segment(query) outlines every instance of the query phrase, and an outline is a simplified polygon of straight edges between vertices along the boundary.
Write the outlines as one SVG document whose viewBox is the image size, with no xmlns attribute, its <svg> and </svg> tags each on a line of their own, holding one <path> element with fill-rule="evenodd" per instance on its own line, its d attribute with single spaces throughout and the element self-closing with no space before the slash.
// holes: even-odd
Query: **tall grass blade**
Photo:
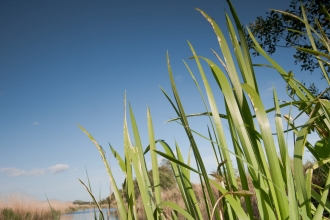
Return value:
<svg viewBox="0 0 330 220">
<path fill-rule="evenodd" d="M 197 163 L 201 170 L 202 175 L 205 182 L 206 188 L 212 204 L 216 203 L 215 202 L 215 199 L 210 185 L 205 167 L 199 151 L 196 143 L 190 130 L 188 120 L 187 120 L 185 112 L 179 97 L 173 77 L 168 54 L 167 55 L 167 60 L 168 70 L 170 78 L 172 90 L 178 107 L 179 113 L 178 117 L 181 117 L 181 121 L 189 140 L 192 147 L 195 158 Z M 216 215 L 216 219 L 220 219 L 219 215 Z"/>
<path fill-rule="evenodd" d="M 215 134 L 215 130 L 214 125 L 212 121 L 211 117 L 210 117 L 212 113 L 210 112 L 205 99 L 202 91 L 193 73 L 190 69 L 188 65 L 187 65 L 185 61 L 184 63 L 192 78 L 193 79 L 196 86 L 197 87 L 203 102 L 204 106 L 206 110 L 206 115 L 210 116 L 209 117 L 208 117 L 214 134 Z M 219 160 L 215 149 L 213 143 L 212 146 L 214 152 L 215 158 L 216 156 L 217 163 L 219 163 Z M 218 148 L 220 156 L 221 157 L 220 149 Z M 190 115 L 186 115 L 186 117 L 190 117 Z M 226 117 L 225 115 L 221 115 L 220 113 L 221 116 Z"/>
<path fill-rule="evenodd" d="M 254 135 L 248 132 L 247 130 L 231 87 L 226 78 L 223 72 L 211 61 L 206 58 L 202 58 L 207 62 L 210 67 L 213 74 L 222 91 L 229 109 L 232 116 L 233 122 L 236 128 L 238 128 L 237 131 L 242 147 L 244 153 L 248 163 L 250 164 L 249 169 L 251 176 L 254 181 L 259 182 L 259 186 L 256 189 L 256 195 L 259 202 L 266 208 L 261 209 L 263 218 L 272 218 L 274 214 L 271 205 L 269 195 L 262 192 L 266 192 L 268 187 L 274 192 L 272 184 L 267 187 L 257 172 L 260 170 L 265 173 L 266 179 L 271 179 L 269 170 L 264 168 L 268 167 L 264 155 L 260 152 L 263 152 L 259 146 L 260 145 L 252 145 L 253 141 L 251 141 L 252 137 L 254 136 L 253 140 L 257 140 Z M 261 168 L 259 170 L 259 163 L 261 164 Z"/>
<path fill-rule="evenodd" d="M 150 152 L 152 165 L 152 169 L 153 181 L 154 185 L 153 187 L 155 195 L 156 203 L 158 204 L 162 201 L 161 198 L 161 191 L 159 175 L 158 164 L 157 156 L 155 152 L 156 148 L 153 126 L 152 119 L 149 107 L 147 111 L 148 127 L 149 138 L 150 146 Z"/>
<path fill-rule="evenodd" d="M 155 209 L 155 205 L 153 199 L 152 191 L 151 191 L 149 179 L 147 173 L 146 165 L 144 157 L 143 152 L 142 146 L 138 130 L 133 112 L 131 107 L 129 108 L 130 112 L 130 116 L 136 147 L 131 146 L 129 151 L 132 161 L 134 170 L 138 184 L 143 203 L 144 210 L 148 219 L 152 219 L 153 217 L 153 210 Z"/>
<path fill-rule="evenodd" d="M 192 184 L 188 178 L 188 174 L 190 170 L 191 169 L 185 168 L 181 168 L 181 169 L 183 180 L 185 183 L 186 189 L 188 193 L 189 197 L 188 197 L 192 207 L 194 211 L 194 213 L 191 213 L 193 217 L 200 219 L 202 219 L 202 215 L 201 211 L 199 207 L 199 203 L 196 197 L 195 193 L 193 189 Z M 184 160 L 183 159 L 181 151 L 176 142 L 176 150 L 178 159 L 181 163 L 185 164 Z M 189 166 L 188 164 L 187 166 Z"/>
<path fill-rule="evenodd" d="M 190 220 L 194 220 L 196 218 L 194 218 L 186 211 L 181 207 L 175 203 L 168 201 L 164 201 L 159 204 L 159 207 L 169 207 L 176 211 L 186 218 L 186 219 Z"/>
<path fill-rule="evenodd" d="M 301 2 L 301 9 L 304 21 L 304 22 L 309 39 L 312 47 L 314 51 L 317 51 L 317 47 L 316 47 L 313 35 L 312 36 L 310 25 L 309 26 L 305 10 Z M 328 85 L 330 85 L 330 80 L 326 71 L 324 67 L 322 62 L 318 60 L 319 67 L 321 68 L 324 77 L 327 81 Z M 319 58 L 318 54 L 316 57 Z M 321 39 L 320 35 L 319 38 L 320 39 Z"/>
<path fill-rule="evenodd" d="M 180 166 L 175 162 L 177 161 L 171 161 L 170 159 L 172 169 L 177 182 L 181 195 L 186 207 L 189 211 L 190 214 L 192 209 L 192 208 L 189 202 L 188 195 L 183 177 L 181 173 Z M 166 142 L 162 140 L 159 140 L 159 142 L 162 146 L 164 149 L 166 153 L 166 154 L 163 155 L 167 155 L 170 157 L 175 159 L 175 156 L 172 150 Z M 161 152 L 160 152 L 161 154 L 163 153 Z"/>
<path fill-rule="evenodd" d="M 128 210 L 127 214 L 127 218 L 130 219 L 137 219 L 136 201 L 135 194 L 135 189 L 133 177 L 132 165 L 131 146 L 131 142 L 128 130 L 127 120 L 126 107 L 126 96 L 125 94 L 124 103 L 124 132 L 123 130 L 124 136 L 124 143 L 125 161 L 125 165 L 126 169 L 124 173 L 125 173 L 126 177 L 125 185 L 125 189 L 124 189 L 127 193 L 127 210 Z"/>
<path fill-rule="evenodd" d="M 46 194 L 45 192 L 45 194 L 47 201 L 48 204 L 51 210 L 52 216 L 54 220 L 60 220 L 61 216 L 60 215 L 58 216 L 57 217 L 56 212 L 51 205 L 49 200 Z M 17 218 L 15 217 L 14 217 L 15 219 Z"/>
<path fill-rule="evenodd" d="M 222 195 L 225 195 L 225 197 L 227 200 L 231 205 L 231 206 L 234 210 L 236 215 L 237 215 L 238 219 L 249 219 L 249 218 L 246 214 L 241 206 L 241 205 L 233 196 L 229 194 L 227 190 L 220 185 L 220 184 L 215 181 L 210 179 L 210 182 L 220 191 Z"/>
<path fill-rule="evenodd" d="M 232 118 L 229 115 L 228 119 L 228 123 L 232 139 L 233 145 L 235 152 L 239 157 L 243 157 L 243 153 L 241 148 L 240 148 L 238 139 L 237 135 Z M 249 186 L 247 176 L 247 174 L 245 170 L 243 161 L 238 158 L 236 158 L 237 165 L 239 173 L 239 177 L 241 182 L 242 188 L 244 190 L 249 190 Z M 246 209 L 251 220 L 255 219 L 254 218 L 254 216 L 251 202 L 250 197 L 246 196 L 244 198 Z M 229 111 L 228 106 L 226 106 L 226 109 L 228 113 Z"/>
<path fill-rule="evenodd" d="M 119 212 L 119 215 L 121 219 L 126 219 L 126 209 L 120 193 L 119 192 L 118 188 L 115 181 L 110 168 L 106 159 L 105 156 L 103 149 L 101 147 L 96 141 L 93 137 L 93 136 L 88 133 L 82 126 L 78 125 L 78 126 L 88 137 L 95 145 L 98 150 L 100 154 L 106 169 L 108 173 L 110 179 L 110 183 L 114 193 L 116 199 Z"/>
<path fill-rule="evenodd" d="M 88 185 L 90 191 L 90 195 L 91 193 L 93 196 L 92 191 L 92 190 L 89 177 L 86 166 L 85 168 L 86 174 L 87 175 Z M 97 220 L 96 212 L 95 211 L 95 207 L 94 209 L 94 219 Z"/>
<path fill-rule="evenodd" d="M 243 26 L 240 21 L 236 12 L 231 2 L 232 1 L 227 0 L 227 2 L 230 8 L 230 10 L 235 22 L 237 31 L 239 36 L 239 42 L 243 53 L 243 57 L 245 62 L 246 67 L 245 71 L 241 73 L 245 75 L 246 80 L 246 84 L 247 83 L 255 89 L 259 95 L 259 91 L 256 79 L 254 72 L 252 61 L 250 54 L 249 48 L 246 40 L 245 35 L 243 28 Z"/>
<path fill-rule="evenodd" d="M 323 213 L 325 208 L 325 203 L 326 203 L 329 192 L 330 184 L 330 173 L 329 171 L 328 175 L 325 185 L 325 187 L 322 193 L 321 200 L 320 198 L 319 204 L 317 208 L 316 212 L 313 219 L 321 219 L 323 217 Z"/>
<path fill-rule="evenodd" d="M 199 9 L 195 9 L 197 10 L 202 14 L 211 25 L 217 37 L 218 42 L 222 53 L 226 62 L 226 66 L 228 71 L 228 74 L 235 91 L 238 100 L 239 106 L 243 106 L 243 93 L 241 87 L 241 83 L 239 79 L 233 59 L 229 48 L 226 39 L 218 25 L 216 24 L 212 18 L 203 11 Z"/>
<path fill-rule="evenodd" d="M 165 158 L 179 165 L 196 173 L 201 175 L 203 174 L 193 168 L 187 165 L 183 162 L 182 162 L 179 160 L 170 155 L 164 153 L 160 151 L 154 150 L 156 153 Z"/>
<path fill-rule="evenodd" d="M 308 196 L 305 177 L 303 171 L 303 158 L 304 148 L 306 140 L 306 138 L 308 134 L 309 127 L 313 122 L 316 118 L 310 118 L 301 129 L 298 134 L 294 148 L 294 169 L 296 182 L 298 199 L 300 204 L 302 208 L 302 212 L 306 214 L 307 216 L 311 218 L 311 209 L 309 201 Z"/>
<path fill-rule="evenodd" d="M 117 152 L 110 144 L 109 142 L 109 145 L 110 149 L 114 156 L 117 160 L 120 167 L 122 171 L 123 172 L 125 173 L 126 172 L 126 168 L 124 160 L 123 160 Z"/>
<path fill-rule="evenodd" d="M 100 206 L 96 200 L 94 196 L 90 190 L 84 183 L 83 181 L 78 178 L 78 179 L 81 183 L 86 189 L 92 198 L 94 203 L 97 207 L 99 210 L 101 216 L 101 220 L 104 220 L 104 216 L 102 210 Z"/>
<path fill-rule="evenodd" d="M 275 192 L 276 196 L 272 195 L 273 202 L 278 204 L 280 215 L 281 213 L 281 219 L 287 219 L 289 215 L 288 205 L 287 201 L 285 197 L 285 192 L 284 181 L 281 174 L 281 170 L 279 164 L 274 141 L 273 140 L 269 122 L 263 105 L 258 95 L 252 87 L 247 84 L 243 84 L 242 87 L 248 94 L 255 111 L 257 119 L 259 124 L 262 137 L 267 158 L 269 165 L 269 169 L 272 170 L 271 174 L 272 180 L 275 185 Z"/>
<path fill-rule="evenodd" d="M 299 210 L 297 202 L 297 200 L 295 192 L 295 187 L 294 182 L 292 177 L 291 162 L 289 157 L 287 143 L 286 145 L 284 134 L 282 120 L 282 116 L 280 111 L 280 107 L 278 102 L 278 98 L 274 87 L 273 93 L 275 110 L 275 121 L 276 131 L 281 158 L 281 160 L 283 168 L 282 168 L 285 174 L 286 183 L 289 206 L 289 219 L 296 220 L 300 219 L 299 218 Z"/>
<path fill-rule="evenodd" d="M 188 42 L 190 48 L 192 52 L 201 75 L 204 85 L 208 99 L 211 111 L 213 116 L 213 120 L 215 125 L 215 129 L 218 139 L 220 146 L 225 147 L 223 148 L 228 148 L 228 146 L 226 142 L 226 139 L 221 121 L 219 115 L 218 109 L 211 88 L 205 75 L 201 65 L 194 49 L 190 43 Z M 235 174 L 232 163 L 230 163 L 232 162 L 226 163 L 226 169 L 228 173 L 229 178 L 227 182 L 231 184 L 228 186 L 232 189 L 237 190 L 237 184 Z M 224 158 L 224 160 L 230 160 L 230 157 L 228 151 L 224 150 L 222 150 L 222 154 Z"/>
</svg>

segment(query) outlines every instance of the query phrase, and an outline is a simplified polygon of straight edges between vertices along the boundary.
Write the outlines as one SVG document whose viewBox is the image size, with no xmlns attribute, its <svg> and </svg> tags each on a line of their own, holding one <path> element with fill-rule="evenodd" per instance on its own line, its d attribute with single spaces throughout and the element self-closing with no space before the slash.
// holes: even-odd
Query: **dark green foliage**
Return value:
<svg viewBox="0 0 330 220">
<path fill-rule="evenodd" d="M 320 159 L 325 159 L 330 157 L 330 149 L 329 145 L 330 143 L 328 138 L 323 138 L 325 139 L 320 140 L 315 143 L 315 150 L 317 154 L 318 154 Z"/>
<path fill-rule="evenodd" d="M 176 181 L 171 166 L 170 161 L 163 159 L 159 167 L 157 168 L 159 169 L 160 185 L 163 190 L 167 190 L 172 188 L 176 185 Z M 134 186 L 135 198 L 137 198 L 140 194 L 140 192 L 136 178 L 134 181 Z M 151 169 L 147 174 L 148 174 L 149 180 L 152 188 L 154 188 L 155 187 L 153 182 L 152 171 Z M 122 186 L 124 190 L 123 191 L 123 195 L 125 199 L 129 199 L 127 197 L 127 193 L 125 181 Z"/>
<path fill-rule="evenodd" d="M 264 49 L 270 54 L 275 53 L 277 48 L 290 48 L 294 46 L 310 49 L 313 49 L 306 35 L 306 28 L 304 23 L 290 16 L 277 12 L 271 11 L 266 13 L 266 17 L 259 16 L 253 23 L 250 23 L 249 27 L 263 49 Z M 327 12 L 330 12 L 330 0 L 302 0 L 306 13 L 309 24 L 316 30 L 320 31 L 315 20 L 319 22 L 322 29 L 327 37 L 330 38 L 330 21 L 327 20 L 322 7 L 322 4 Z M 317 59 L 313 55 L 297 50 L 294 56 L 294 64 L 301 64 L 301 70 L 313 72 L 314 70 L 320 68 Z M 302 18 L 302 12 L 299 0 L 291 0 L 290 2 L 289 9 L 285 10 L 285 11 Z M 328 54 L 328 51 L 326 47 L 318 41 L 315 42 L 318 51 Z M 309 89 L 314 95 L 318 95 L 322 92 L 313 84 L 311 84 Z M 255 49 L 254 51 L 252 41 L 246 33 L 249 48 L 253 50 L 253 55 L 258 56 L 259 54 Z M 329 99 L 330 93 L 326 93 L 321 97 Z M 324 66 L 329 76 L 330 70 L 330 66 Z M 296 30 L 295 32 L 287 30 L 289 29 Z"/>
<path fill-rule="evenodd" d="M 92 202 L 80 201 L 82 200 L 76 200 L 72 203 L 74 204 L 81 205 L 88 205 Z"/>
<path fill-rule="evenodd" d="M 160 167 L 159 166 L 160 184 L 161 188 L 165 190 L 173 188 L 176 184 L 176 180 L 175 180 L 173 172 L 169 160 L 162 160 Z M 152 175 L 152 171 L 151 169 L 148 173 L 148 175 L 151 185 L 151 186 L 155 187 L 154 186 Z"/>
<path fill-rule="evenodd" d="M 15 214 L 13 210 L 8 208 L 6 208 L 2 210 L 1 213 L 4 217 L 6 219 L 16 220 L 20 220 L 21 219 L 19 215 Z M 29 215 L 28 213 L 27 215 Z"/>
<path fill-rule="evenodd" d="M 289 31 L 286 29 L 293 29 L 302 32 L 306 32 L 305 25 L 297 19 L 295 19 L 290 16 L 272 11 L 266 13 L 266 19 L 260 16 L 252 23 L 250 23 L 249 27 L 254 35 L 258 40 L 261 46 L 270 54 L 276 52 L 277 47 L 288 47 L 297 46 L 312 49 L 306 36 L 301 34 L 301 33 Z M 321 5 L 324 5 L 327 11 L 330 12 L 330 1 L 326 0 L 301 0 L 305 8 L 309 24 L 316 30 L 318 29 L 315 20 L 316 18 L 320 23 L 320 24 L 328 38 L 330 37 L 330 22 L 325 17 Z M 314 56 L 300 51 L 297 51 L 294 57 L 295 59 L 295 63 L 302 62 L 301 66 L 303 70 L 313 71 L 318 68 L 318 64 Z M 299 0 L 291 0 L 289 7 L 290 8 L 285 11 L 302 18 L 302 13 Z M 326 48 L 318 42 L 316 42 L 319 51 L 327 53 Z M 259 55 L 259 52 L 254 51 L 253 55 Z M 249 45 L 252 46 L 252 41 L 249 39 Z"/>
</svg>

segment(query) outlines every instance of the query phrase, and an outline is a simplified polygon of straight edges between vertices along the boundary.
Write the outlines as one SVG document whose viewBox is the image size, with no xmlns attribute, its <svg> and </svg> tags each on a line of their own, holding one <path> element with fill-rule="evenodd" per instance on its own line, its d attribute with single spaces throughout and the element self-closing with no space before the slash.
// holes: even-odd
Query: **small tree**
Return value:
<svg viewBox="0 0 330 220">
<path fill-rule="evenodd" d="M 291 16 L 273 11 L 266 12 L 266 17 L 258 16 L 254 22 L 250 23 L 249 27 L 255 37 L 262 48 L 266 50 L 267 53 L 272 54 L 276 52 L 277 48 L 287 48 L 298 47 L 312 49 L 312 46 L 306 35 L 306 28 L 304 23 L 299 20 L 294 18 Z M 325 15 L 325 13 L 330 13 L 330 0 L 291 0 L 289 7 L 285 12 L 295 15 L 300 18 L 303 17 L 300 2 L 303 4 L 306 14 L 308 22 L 312 27 L 320 33 L 320 29 L 322 29 L 327 37 L 330 38 L 330 22 Z M 310 71 L 311 73 L 317 69 L 319 69 L 319 64 L 317 59 L 312 54 L 304 52 L 300 50 L 296 50 L 294 57 L 294 64 L 301 64 L 301 70 Z M 322 94 L 322 89 L 318 87 L 313 83 L 310 83 L 309 90 L 316 96 Z M 319 41 L 315 41 L 315 45 L 318 51 L 328 54 L 327 48 Z M 246 32 L 249 48 L 254 51 L 252 55 L 259 56 L 258 51 L 254 50 L 252 41 Z M 322 95 L 322 98 L 330 99 L 330 93 L 328 91 Z M 328 76 L 330 72 L 330 66 L 326 64 L 325 68 Z"/>
<path fill-rule="evenodd" d="M 160 164 L 159 168 L 160 186 L 162 189 L 167 190 L 173 188 L 176 184 L 176 182 L 173 171 L 172 172 L 171 164 L 169 160 L 163 159 Z M 137 198 L 140 194 L 138 183 L 136 179 L 133 181 L 134 185 L 135 198 Z M 153 182 L 152 171 L 153 170 L 149 170 L 147 174 L 148 174 L 148 176 L 152 189 L 155 187 Z M 123 195 L 125 199 L 129 198 L 127 196 L 126 183 L 125 181 L 122 185 L 123 189 Z"/>
<path fill-rule="evenodd" d="M 161 188 L 165 190 L 173 188 L 176 184 L 176 183 L 173 171 L 172 172 L 171 164 L 169 160 L 163 159 L 160 166 L 159 167 L 160 185 Z M 152 175 L 152 171 L 151 169 L 148 173 L 148 175 L 150 182 L 151 186 L 154 187 L 154 185 Z"/>
</svg>

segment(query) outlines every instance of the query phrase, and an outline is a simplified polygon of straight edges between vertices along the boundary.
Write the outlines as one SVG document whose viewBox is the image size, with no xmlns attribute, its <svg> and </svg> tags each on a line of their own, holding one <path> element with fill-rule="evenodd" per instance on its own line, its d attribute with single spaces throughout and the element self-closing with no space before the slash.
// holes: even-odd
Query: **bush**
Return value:
<svg viewBox="0 0 330 220">
<path fill-rule="evenodd" d="M 160 183 L 160 187 L 164 190 L 172 189 L 172 188 L 176 186 L 176 181 L 169 161 L 164 159 L 161 163 L 162 164 L 158 167 L 159 173 Z M 134 185 L 135 198 L 138 198 L 140 195 L 140 191 L 139 189 L 137 180 L 136 179 L 133 181 Z M 150 182 L 150 186 L 153 190 L 155 188 L 153 179 L 152 170 L 149 170 L 147 174 Z M 125 182 L 122 184 L 123 190 L 123 195 L 127 202 L 128 199 L 127 190 Z"/>
</svg>

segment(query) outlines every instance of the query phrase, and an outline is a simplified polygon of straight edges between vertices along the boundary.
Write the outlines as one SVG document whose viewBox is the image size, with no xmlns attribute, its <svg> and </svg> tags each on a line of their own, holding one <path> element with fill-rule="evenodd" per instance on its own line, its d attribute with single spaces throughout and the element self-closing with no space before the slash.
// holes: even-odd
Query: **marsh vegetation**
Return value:
<svg viewBox="0 0 330 220">
<path fill-rule="evenodd" d="M 170 122 L 178 122 L 182 127 L 190 143 L 192 155 L 182 155 L 180 146 L 176 142 L 173 147 L 165 140 L 159 140 L 154 133 L 151 112 L 148 107 L 147 120 L 149 139 L 148 145 L 143 147 L 132 106 L 126 106 L 126 96 L 124 101 L 125 106 L 123 134 L 124 146 L 124 156 L 119 155 L 113 146 L 109 146 L 126 178 L 124 190 L 120 190 L 114 178 L 103 149 L 89 132 L 80 126 L 99 151 L 109 176 L 120 219 L 140 219 L 140 211 L 148 219 L 284 219 L 323 219 L 325 211 L 330 212 L 330 204 L 328 200 L 330 181 L 329 169 L 330 153 L 330 100 L 322 99 L 322 95 L 329 90 L 330 81 L 324 67 L 330 65 L 330 41 L 321 26 L 312 27 L 308 22 L 303 6 L 301 6 L 302 17 L 292 16 L 305 26 L 304 32 L 299 32 L 312 45 L 312 49 L 296 48 L 298 50 L 315 56 L 328 86 L 326 90 L 316 96 L 294 77 L 292 71 L 285 71 L 280 64 L 267 54 L 248 29 L 246 29 L 254 48 L 268 62 L 262 67 L 275 69 L 285 83 L 289 101 L 280 102 L 275 88 L 273 88 L 272 108 L 266 110 L 264 102 L 261 98 L 257 79 L 242 25 L 230 1 L 227 0 L 232 15 L 226 14 L 227 31 L 230 37 L 229 43 L 224 34 L 225 27 L 221 27 L 204 11 L 197 9 L 210 25 L 215 34 L 220 46 L 220 53 L 213 50 L 216 61 L 198 55 L 191 43 L 187 42 L 192 54 L 192 59 L 198 68 L 200 83 L 188 64 L 184 61 L 187 71 L 192 77 L 204 103 L 205 111 L 188 113 L 183 106 L 172 72 L 169 53 L 166 57 L 172 95 L 161 89 L 176 114 Z M 175 177 L 179 201 L 164 197 L 166 191 L 161 187 L 158 165 L 158 156 L 168 159 Z M 197 136 L 208 140 L 210 149 L 213 150 L 217 167 L 216 172 L 210 177 L 201 156 L 201 150 L 196 141 Z M 197 133 L 189 123 L 190 117 L 205 117 L 205 133 Z M 308 168 L 304 170 L 304 156 L 307 149 L 315 160 Z M 198 175 L 200 190 L 196 190 L 196 186 L 191 179 L 191 171 Z M 314 174 L 322 170 L 322 185 L 316 185 Z M 315 144 L 309 142 L 308 138 L 311 133 L 319 137 Z M 148 168 L 146 164 L 150 157 L 152 164 L 152 176 L 148 175 Z M 329 11 L 323 7 L 324 18 L 330 21 Z M 318 51 L 315 42 L 321 44 L 326 53 Z M 290 158 L 289 147 L 294 148 L 293 158 Z M 293 141 L 289 142 L 288 132 L 293 133 Z M 283 107 L 289 107 L 289 112 L 282 113 Z M 219 106 L 224 106 L 225 112 L 219 112 Z M 225 127 L 230 130 L 229 135 L 225 135 Z M 297 125 L 298 118 L 305 121 Z M 193 159 L 197 167 L 190 166 Z M 220 96 L 216 98 L 215 91 L 220 92 Z M 290 16 L 287 12 L 277 11 Z"/>
</svg>

